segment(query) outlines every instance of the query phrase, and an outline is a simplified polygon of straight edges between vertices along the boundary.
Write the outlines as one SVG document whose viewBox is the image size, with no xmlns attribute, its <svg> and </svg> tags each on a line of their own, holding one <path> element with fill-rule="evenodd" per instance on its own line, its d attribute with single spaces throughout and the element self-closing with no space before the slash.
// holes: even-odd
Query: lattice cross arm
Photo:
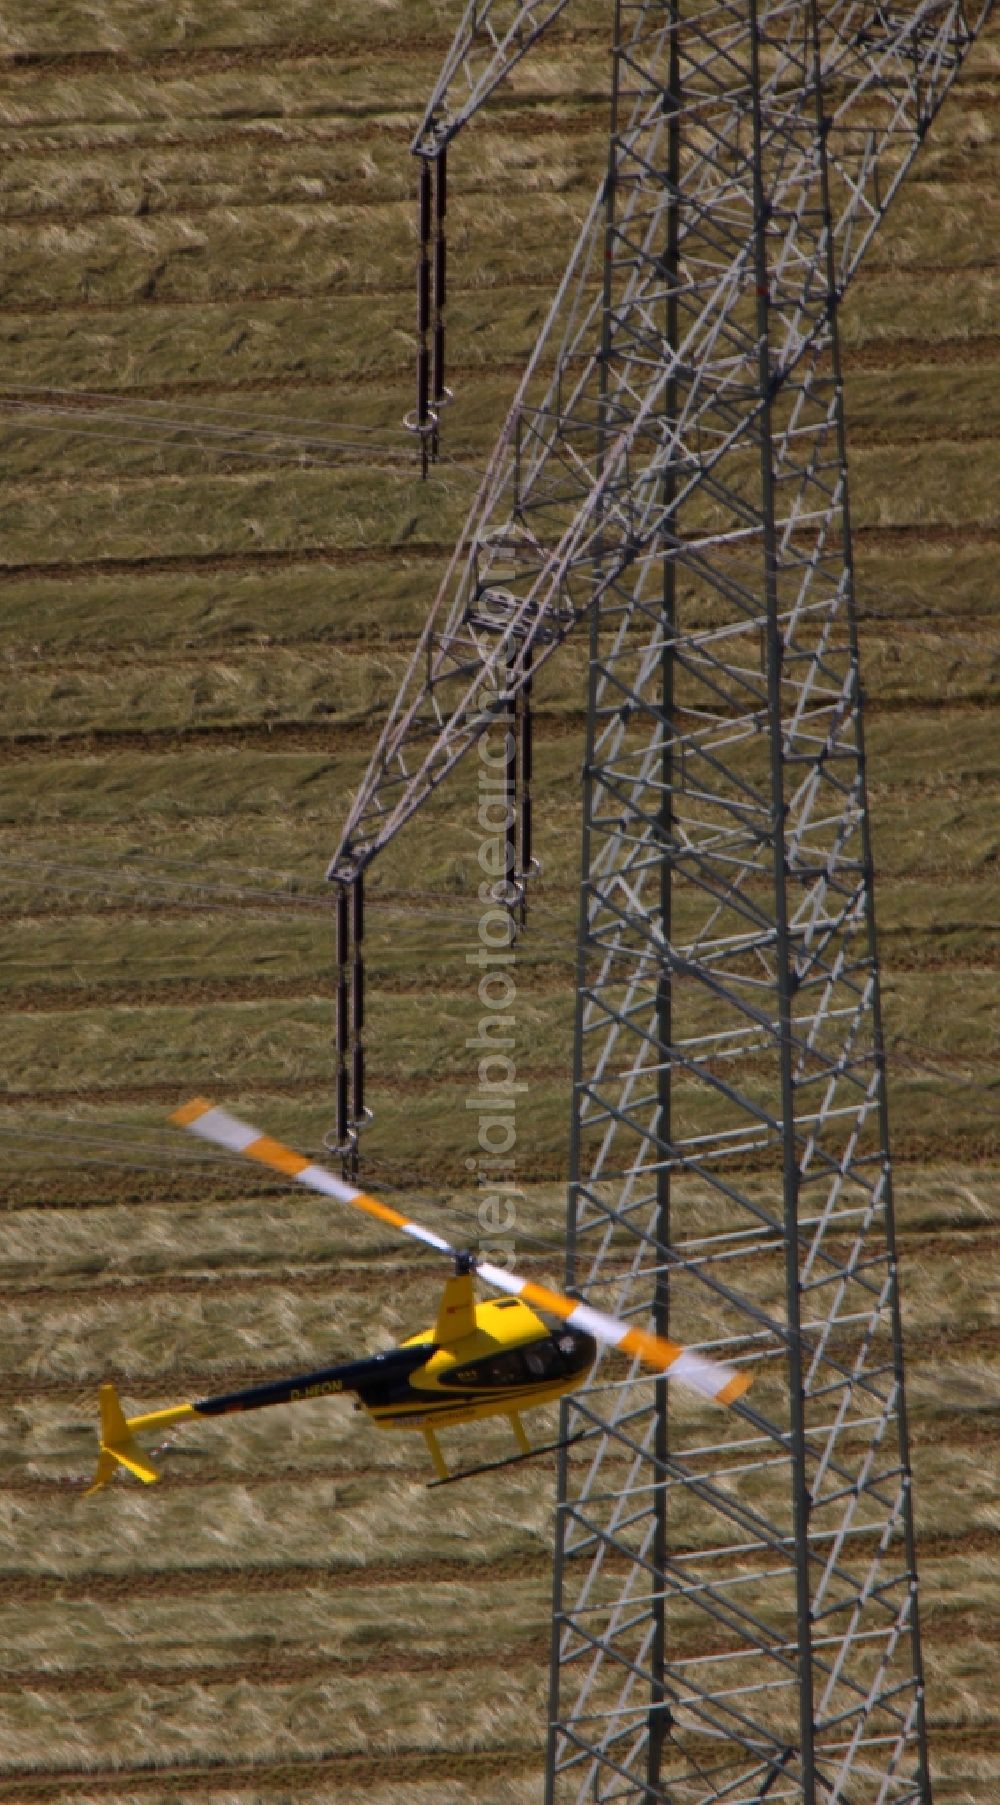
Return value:
<svg viewBox="0 0 1000 1805">
<path fill-rule="evenodd" d="M 429 159 L 436 158 L 569 5 L 572 0 L 469 0 L 411 146 L 413 154 Z"/>
</svg>

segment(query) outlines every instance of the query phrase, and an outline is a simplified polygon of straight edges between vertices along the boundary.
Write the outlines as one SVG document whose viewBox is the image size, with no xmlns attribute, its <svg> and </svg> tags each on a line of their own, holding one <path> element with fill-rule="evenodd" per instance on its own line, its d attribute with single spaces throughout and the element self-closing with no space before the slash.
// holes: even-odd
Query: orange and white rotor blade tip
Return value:
<svg viewBox="0 0 1000 1805">
<path fill-rule="evenodd" d="M 530 1280 L 524 1279 L 484 1261 L 475 1261 L 477 1276 L 492 1288 L 522 1298 L 525 1303 L 548 1312 L 604 1344 L 637 1357 L 651 1370 L 671 1375 L 694 1390 L 726 1406 L 735 1402 L 750 1388 L 751 1376 L 605 1313 Z M 200 1097 L 182 1106 L 169 1117 L 173 1123 L 229 1151 L 254 1160 L 336 1201 L 347 1203 L 413 1239 L 451 1257 L 458 1251 L 446 1240 L 302 1156 Z"/>
</svg>

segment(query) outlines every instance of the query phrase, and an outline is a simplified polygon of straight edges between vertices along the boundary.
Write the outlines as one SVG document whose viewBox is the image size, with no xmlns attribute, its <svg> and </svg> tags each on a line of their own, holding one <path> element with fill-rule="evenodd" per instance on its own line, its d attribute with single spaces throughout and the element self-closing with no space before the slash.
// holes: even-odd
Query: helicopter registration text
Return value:
<svg viewBox="0 0 1000 1805">
<path fill-rule="evenodd" d="M 345 1388 L 342 1380 L 332 1379 L 327 1381 L 308 1386 L 300 1389 L 292 1389 L 289 1394 L 289 1401 L 305 1399 L 316 1396 L 342 1392 Z"/>
</svg>

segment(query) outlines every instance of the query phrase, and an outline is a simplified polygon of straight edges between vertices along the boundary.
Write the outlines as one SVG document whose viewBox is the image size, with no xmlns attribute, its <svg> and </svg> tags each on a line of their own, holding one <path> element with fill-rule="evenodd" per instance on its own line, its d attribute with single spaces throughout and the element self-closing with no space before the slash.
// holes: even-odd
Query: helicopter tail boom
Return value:
<svg viewBox="0 0 1000 1805">
<path fill-rule="evenodd" d="M 126 1418 L 114 1384 L 106 1383 L 99 1388 L 100 1448 L 96 1475 L 86 1495 L 105 1487 L 120 1466 L 147 1485 L 160 1479 L 159 1471 L 133 1438 L 143 1431 L 162 1431 L 183 1420 L 216 1418 L 239 1412 L 355 1391 L 366 1406 L 381 1401 L 429 1359 L 435 1344 L 430 1340 L 415 1340 L 413 1344 L 331 1367 L 247 1387 L 243 1390 L 170 1406 Z"/>
</svg>

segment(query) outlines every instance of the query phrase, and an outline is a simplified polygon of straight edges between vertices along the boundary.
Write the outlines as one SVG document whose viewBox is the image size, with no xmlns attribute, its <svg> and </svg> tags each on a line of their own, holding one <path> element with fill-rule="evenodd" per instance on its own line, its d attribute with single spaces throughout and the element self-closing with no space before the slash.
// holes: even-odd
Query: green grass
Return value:
<svg viewBox="0 0 1000 1805">
<path fill-rule="evenodd" d="M 103 1089 L 169 1083 L 203 1085 L 223 1079 L 242 1088 L 266 1088 L 268 1077 L 280 1084 L 298 1075 L 304 1083 L 323 1084 L 329 1047 L 330 1009 L 326 996 L 288 1000 L 212 1002 L 203 1006 L 82 1008 L 62 1015 L 55 1049 L 52 1018 L 43 1012 L 8 1015 L 5 1035 L 8 1084 L 12 1092 L 85 1089 L 90 1073 L 100 1071 Z M 474 1082 L 475 1061 L 466 1050 L 466 1038 L 474 1037 L 482 1009 L 471 983 L 437 988 L 439 1021 L 433 1038 L 427 1035 L 426 993 L 371 985 L 368 994 L 368 1043 L 391 1096 L 399 1085 Z M 892 974 L 886 983 L 890 1049 L 899 1040 L 972 1060 L 995 1053 L 1000 1000 L 1000 972 L 971 969 Z M 518 1001 L 517 1032 L 530 1049 L 518 1068 L 534 1083 L 555 1069 L 566 1083 L 573 1000 L 564 977 L 563 987 L 538 996 L 527 983 Z M 706 1032 L 708 1003 L 700 986 L 680 984 L 677 1006 L 685 1032 Z M 897 1104 L 901 1132 L 910 1124 Z M 906 1081 L 901 1078 L 896 1092 L 906 1094 Z"/>
<path fill-rule="evenodd" d="M 158 660 L 125 656 L 115 663 L 104 656 L 89 665 L 32 667 L 11 674 L 7 682 L 5 720 L 12 735 L 45 742 L 61 736 L 99 733 L 105 742 L 116 734 L 184 732 L 196 724 L 199 730 L 363 723 L 388 709 L 405 677 L 413 645 L 391 643 L 367 649 L 309 644 L 260 650 L 216 648 L 215 655 Z M 897 631 L 868 635 L 867 676 L 872 699 L 896 704 L 922 700 L 936 680 L 942 699 L 977 702 L 992 700 L 1000 691 L 1000 629 L 972 624 L 956 631 L 923 626 L 904 660 Z M 567 679 L 577 675 L 585 657 L 582 640 L 541 674 L 537 699 L 539 709 L 565 707 Z"/>
<path fill-rule="evenodd" d="M 245 911 L 237 928 L 228 912 L 199 910 L 197 893 L 181 915 L 135 914 L 112 921 L 74 908 L 68 920 L 26 916 L 9 922 L 0 947 L 0 993 L 36 1008 L 60 1008 L 139 995 L 148 1000 L 229 987 L 248 996 L 294 981 L 325 996 L 331 983 L 331 927 L 323 908 L 281 911 Z M 883 951 L 891 970 L 925 970 L 939 963 L 966 968 L 994 961 L 998 925 L 988 878 L 952 884 L 952 919 L 940 921 L 939 886 L 933 879 L 887 886 L 880 922 Z M 457 895 L 448 902 L 385 901 L 372 909 L 367 932 L 368 975 L 377 989 L 422 991 L 431 961 L 441 983 L 461 993 L 466 987 L 465 953 L 476 930 L 478 904 Z M 531 938 L 522 942 L 517 970 L 541 993 L 561 982 L 570 968 L 576 921 L 576 904 L 567 869 L 565 891 L 547 882 L 543 898 L 536 895 Z"/>
<path fill-rule="evenodd" d="M 376 541 L 388 545 L 442 543 L 442 537 L 457 537 L 468 493 L 444 476 L 425 486 L 418 479 L 378 472 L 308 470 L 285 473 L 277 519 L 274 477 L 257 473 L 235 477 L 205 476 L 197 483 L 170 478 L 135 488 L 110 481 L 75 484 L 41 492 L 24 489 L 12 491 L 0 552 L 11 563 L 36 561 L 40 544 L 46 546 L 46 563 L 87 559 L 135 559 L 147 556 L 151 544 L 204 557 L 273 550 L 346 549 Z"/>
</svg>

